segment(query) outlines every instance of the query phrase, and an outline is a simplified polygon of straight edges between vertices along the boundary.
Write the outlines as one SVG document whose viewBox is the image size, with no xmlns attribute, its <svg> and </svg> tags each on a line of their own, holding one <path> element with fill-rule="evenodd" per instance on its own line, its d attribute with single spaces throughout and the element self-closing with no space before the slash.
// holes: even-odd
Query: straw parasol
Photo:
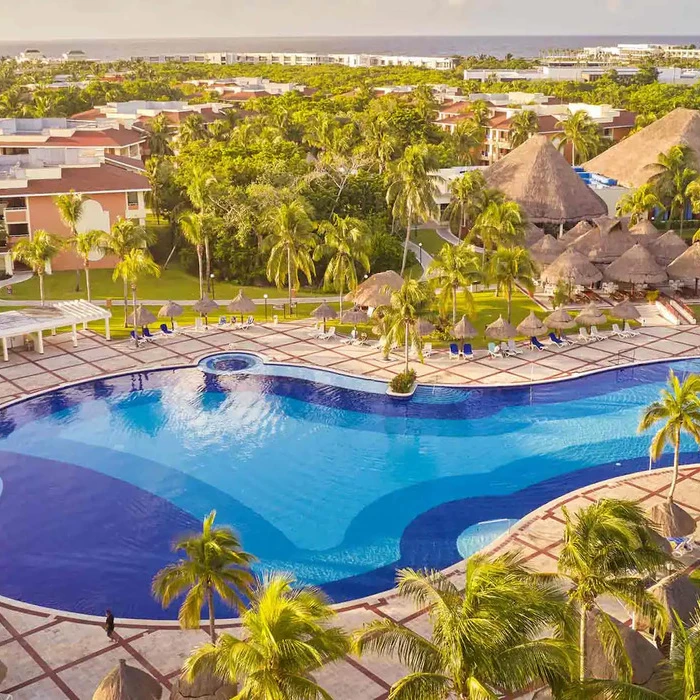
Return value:
<svg viewBox="0 0 700 700">
<path fill-rule="evenodd" d="M 323 328 L 324 334 L 326 331 L 326 319 L 335 319 L 338 315 L 336 311 L 329 305 L 325 301 L 313 310 L 310 315 L 315 318 L 322 319 L 323 323 Z"/>
<path fill-rule="evenodd" d="M 586 220 L 581 220 L 572 228 L 557 239 L 566 246 L 568 246 L 577 240 L 583 235 L 592 229 L 593 225 Z"/>
<path fill-rule="evenodd" d="M 669 230 L 655 240 L 648 243 L 647 247 L 659 264 L 665 267 L 687 250 L 688 246 L 682 238 L 673 230 Z"/>
<path fill-rule="evenodd" d="M 603 312 L 599 310 L 594 302 L 589 303 L 575 319 L 578 325 L 591 326 L 605 323 L 607 320 Z"/>
<path fill-rule="evenodd" d="M 416 332 L 421 336 L 425 336 L 429 335 L 434 332 L 436 326 L 426 319 L 422 318 L 419 318 L 416 323 Z"/>
<path fill-rule="evenodd" d="M 525 235 L 524 242 L 526 247 L 530 247 L 533 245 L 545 235 L 544 231 L 534 223 L 528 222 L 525 229 Z"/>
<path fill-rule="evenodd" d="M 498 340 L 504 340 L 514 338 L 518 336 L 518 330 L 513 326 L 500 315 L 497 320 L 488 325 L 485 330 L 485 335 Z"/>
<path fill-rule="evenodd" d="M 664 538 L 679 537 L 685 537 L 693 534 L 696 529 L 696 523 L 693 517 L 686 511 L 676 503 L 665 500 L 664 502 L 656 505 L 652 508 L 649 514 L 649 519 L 653 524 L 657 526 L 659 532 Z"/>
<path fill-rule="evenodd" d="M 607 212 L 607 205 L 593 190 L 586 185 L 546 135 L 535 135 L 484 171 L 485 178 L 489 186 L 503 192 L 508 199 L 515 201 L 523 208 L 529 220 L 538 223 L 563 224 L 603 215 Z"/>
<path fill-rule="evenodd" d="M 148 324 L 156 322 L 156 316 L 148 309 L 142 305 L 140 303 L 135 312 L 130 313 L 127 319 L 127 324 L 135 326 L 147 326 Z"/>
<path fill-rule="evenodd" d="M 93 700 L 156 700 L 162 697 L 162 688 L 156 680 L 144 671 L 138 668 L 127 665 L 125 659 L 120 659 L 118 665 L 107 674 L 93 694 Z"/>
<path fill-rule="evenodd" d="M 565 280 L 571 285 L 590 285 L 601 280 L 603 275 L 585 256 L 569 247 L 541 273 L 541 282 L 556 284 L 560 280 Z"/>
<path fill-rule="evenodd" d="M 369 319 L 367 312 L 356 306 L 351 309 L 343 313 L 341 317 L 341 323 L 350 324 L 356 325 L 362 323 L 367 323 Z"/>
<path fill-rule="evenodd" d="M 570 247 L 588 257 L 590 261 L 603 264 L 612 262 L 635 244 L 634 237 L 630 235 L 622 219 L 603 216 L 594 220 L 594 226 L 587 232 L 571 244 Z"/>
<path fill-rule="evenodd" d="M 243 290 L 241 289 L 234 299 L 226 307 L 229 312 L 241 314 L 241 323 L 243 320 L 243 314 L 253 314 L 256 310 L 256 304 L 244 294 Z"/>
<path fill-rule="evenodd" d="M 346 295 L 345 299 L 354 302 L 356 306 L 371 307 L 375 308 L 379 306 L 387 305 L 390 303 L 391 293 L 389 289 L 393 291 L 400 289 L 404 281 L 402 277 L 394 271 L 389 270 L 372 275 L 363 282 L 352 292 Z"/>
<path fill-rule="evenodd" d="M 681 621 L 685 624 L 690 624 L 697 610 L 700 594 L 700 588 L 684 574 L 671 574 L 648 589 L 661 603 L 668 613 L 672 629 L 675 623 L 673 612 L 677 613 Z"/>
<path fill-rule="evenodd" d="M 205 317 L 205 322 L 209 314 L 219 309 L 219 305 L 214 301 L 205 295 L 203 298 L 196 302 L 193 306 L 193 310 L 201 315 Z"/>
<path fill-rule="evenodd" d="M 697 296 L 698 290 L 698 281 L 700 277 L 700 243 L 695 243 L 688 248 L 667 266 L 667 272 L 670 278 L 674 279 L 689 280 L 694 280 L 695 284 L 695 296 Z"/>
<path fill-rule="evenodd" d="M 649 219 L 644 219 L 629 228 L 629 232 L 637 239 L 644 244 L 656 239 L 662 235 L 661 233 Z"/>
<path fill-rule="evenodd" d="M 472 338 L 478 335 L 478 331 L 473 326 L 465 315 L 459 321 L 453 328 L 452 334 L 456 338 L 463 339 L 468 338 Z"/>
<path fill-rule="evenodd" d="M 613 307 L 610 311 L 610 315 L 615 318 L 626 320 L 635 320 L 640 318 L 640 314 L 637 308 L 628 300 L 624 300 Z"/>
<path fill-rule="evenodd" d="M 197 675 L 191 683 L 180 677 L 174 680 L 170 700 L 229 700 L 238 692 L 236 686 L 225 681 L 210 673 L 197 673 Z"/>
<path fill-rule="evenodd" d="M 658 264 L 649 250 L 638 242 L 606 268 L 603 275 L 610 280 L 634 284 L 661 284 L 667 280 L 666 271 Z"/>
<path fill-rule="evenodd" d="M 170 318 L 171 322 L 171 328 L 174 329 L 174 317 L 179 317 L 184 311 L 182 306 L 172 301 L 168 301 L 165 305 L 162 306 L 158 312 L 158 318 Z"/>
<path fill-rule="evenodd" d="M 535 315 L 534 311 L 531 311 L 529 315 L 517 326 L 517 331 L 524 336 L 531 337 L 539 335 L 547 332 L 547 328 L 541 320 Z"/>
<path fill-rule="evenodd" d="M 565 249 L 565 245 L 552 236 L 547 234 L 529 248 L 533 258 L 539 265 L 547 265 L 553 262 Z"/>
<path fill-rule="evenodd" d="M 576 321 L 562 306 L 544 319 L 544 324 L 549 328 L 557 330 L 562 330 L 574 328 L 576 325 Z"/>
</svg>

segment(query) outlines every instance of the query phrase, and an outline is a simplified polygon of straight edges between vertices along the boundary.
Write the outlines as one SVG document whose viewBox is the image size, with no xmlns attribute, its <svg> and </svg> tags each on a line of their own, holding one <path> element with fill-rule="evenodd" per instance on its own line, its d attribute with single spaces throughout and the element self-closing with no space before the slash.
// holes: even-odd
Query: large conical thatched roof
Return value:
<svg viewBox="0 0 700 700">
<path fill-rule="evenodd" d="M 158 700 L 162 694 L 162 688 L 158 682 L 146 672 L 136 667 L 127 665 L 124 659 L 120 659 L 118 665 L 105 676 L 93 695 L 93 700 Z"/>
<path fill-rule="evenodd" d="M 573 227 L 562 235 L 558 240 L 566 246 L 568 246 L 593 228 L 593 226 L 588 220 L 582 220 Z"/>
<path fill-rule="evenodd" d="M 525 237 L 524 241 L 526 247 L 530 247 L 544 236 L 545 234 L 543 230 L 532 222 L 528 222 L 525 231 Z"/>
<path fill-rule="evenodd" d="M 529 248 L 533 259 L 541 266 L 547 265 L 554 261 L 565 249 L 565 245 L 552 236 L 547 234 Z"/>
<path fill-rule="evenodd" d="M 673 614 L 674 610 L 685 625 L 690 624 L 697 610 L 700 597 L 700 589 L 688 576 L 681 574 L 672 574 L 649 588 L 650 592 L 659 600 L 668 612 L 672 628 L 675 621 Z"/>
<path fill-rule="evenodd" d="M 509 198 L 521 205 L 529 220 L 539 223 L 573 223 L 585 218 L 592 218 L 607 213 L 607 205 L 575 172 L 547 136 L 537 134 L 485 170 L 484 175 L 490 187 L 498 188 Z"/>
<path fill-rule="evenodd" d="M 677 108 L 662 118 L 616 144 L 601 154 L 584 164 L 586 171 L 599 173 L 616 180 L 622 185 L 630 187 L 640 187 L 660 171 L 655 164 L 660 153 L 667 153 L 674 145 L 688 145 L 697 157 L 700 152 L 700 111 L 681 108 Z"/>
<path fill-rule="evenodd" d="M 629 228 L 629 232 L 636 238 L 640 238 L 640 242 L 646 242 L 654 240 L 662 235 L 661 233 L 649 219 L 643 219 L 633 226 Z"/>
<path fill-rule="evenodd" d="M 394 271 L 389 270 L 380 273 L 376 273 L 363 282 L 352 292 L 348 294 L 345 298 L 350 301 L 354 301 L 355 305 L 360 306 L 375 307 L 387 305 L 390 303 L 391 292 L 386 290 L 389 289 L 395 291 L 401 288 L 404 281 L 402 277 Z"/>
<path fill-rule="evenodd" d="M 601 280 L 603 276 L 601 272 L 589 261 L 587 257 L 576 251 L 569 247 L 552 263 L 541 273 L 541 281 L 548 283 L 555 284 L 562 279 L 572 284 L 589 285 Z"/>
<path fill-rule="evenodd" d="M 700 278 L 700 243 L 695 243 L 688 248 L 667 266 L 667 272 L 670 278 L 674 279 L 689 280 L 694 280 Z"/>
<path fill-rule="evenodd" d="M 688 247 L 684 240 L 673 230 L 669 230 L 657 239 L 650 242 L 646 246 L 654 256 L 660 265 L 667 266 L 685 251 Z"/>
<path fill-rule="evenodd" d="M 684 509 L 674 502 L 670 503 L 665 499 L 663 502 L 654 506 L 649 513 L 649 519 L 653 524 L 657 526 L 659 532 L 662 536 L 667 538 L 676 537 L 685 537 L 691 535 L 695 532 L 697 524 L 693 517 Z"/>
<path fill-rule="evenodd" d="M 636 284 L 661 284 L 667 280 L 666 271 L 656 261 L 651 252 L 641 244 L 637 243 L 606 268 L 604 274 L 606 278 L 613 281 Z"/>
<path fill-rule="evenodd" d="M 588 257 L 590 261 L 602 264 L 612 262 L 633 246 L 635 242 L 633 237 L 629 234 L 622 220 L 605 216 L 596 219 L 592 228 L 568 247 Z"/>
</svg>

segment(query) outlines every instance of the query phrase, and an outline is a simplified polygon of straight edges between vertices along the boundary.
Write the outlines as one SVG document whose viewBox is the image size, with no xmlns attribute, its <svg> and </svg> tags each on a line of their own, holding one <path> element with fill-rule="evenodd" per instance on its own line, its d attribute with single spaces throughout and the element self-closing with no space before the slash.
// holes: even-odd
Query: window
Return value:
<svg viewBox="0 0 700 700">
<path fill-rule="evenodd" d="M 138 207 L 139 203 L 138 196 L 138 192 L 127 192 L 127 205 L 130 207 Z"/>
<path fill-rule="evenodd" d="M 0 199 L 0 210 L 6 207 L 8 209 L 27 209 L 25 197 L 11 197 L 9 198 L 4 198 Z"/>
<path fill-rule="evenodd" d="M 28 224 L 24 223 L 20 223 L 16 224 L 7 224 L 7 228 L 9 236 L 13 237 L 24 236 L 29 236 L 29 231 Z"/>
</svg>

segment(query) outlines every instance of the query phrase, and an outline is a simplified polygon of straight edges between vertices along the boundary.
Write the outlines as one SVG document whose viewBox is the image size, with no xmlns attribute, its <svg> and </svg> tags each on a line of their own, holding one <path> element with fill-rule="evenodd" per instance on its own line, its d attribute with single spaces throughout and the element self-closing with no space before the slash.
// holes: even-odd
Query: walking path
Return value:
<svg viewBox="0 0 700 700">
<path fill-rule="evenodd" d="M 410 250 L 415 254 L 416 258 L 423 269 L 423 275 L 421 276 L 421 280 L 427 279 L 427 272 L 428 268 L 433 261 L 433 257 L 426 251 L 420 247 L 413 241 L 409 241 L 408 248 Z"/>
<path fill-rule="evenodd" d="M 6 279 L 0 281 L 0 288 L 6 287 L 12 285 L 18 284 L 25 281 L 29 280 L 34 274 L 30 271 L 21 271 L 17 272 L 10 277 Z"/>
</svg>

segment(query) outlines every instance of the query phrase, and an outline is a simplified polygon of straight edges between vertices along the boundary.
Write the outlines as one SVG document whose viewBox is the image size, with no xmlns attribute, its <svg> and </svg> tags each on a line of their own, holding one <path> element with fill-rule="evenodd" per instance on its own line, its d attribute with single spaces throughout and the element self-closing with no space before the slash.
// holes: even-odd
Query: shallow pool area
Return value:
<svg viewBox="0 0 700 700">
<path fill-rule="evenodd" d="M 669 361 L 609 371 L 560 382 L 514 387 L 420 387 L 410 401 L 387 398 L 384 382 L 300 366 L 265 363 L 250 353 L 219 353 L 204 360 L 197 366 L 132 373 L 85 382 L 20 401 L 0 410 L 0 596 L 77 613 L 100 614 L 110 606 L 120 618 L 175 619 L 176 605 L 165 611 L 150 597 L 151 576 L 175 558 L 169 545 L 180 532 L 199 529 L 202 517 L 215 507 L 218 522 L 233 525 L 247 549 L 260 559 L 257 569 L 291 570 L 302 582 L 321 585 L 337 603 L 390 589 L 398 566 L 445 568 L 483 546 L 533 509 L 569 491 L 609 477 L 649 467 L 648 438 L 635 433 L 641 408 L 656 397 L 671 367 L 679 373 L 700 371 L 700 360 Z M 684 443 L 683 462 L 698 461 L 692 443 Z"/>
</svg>

